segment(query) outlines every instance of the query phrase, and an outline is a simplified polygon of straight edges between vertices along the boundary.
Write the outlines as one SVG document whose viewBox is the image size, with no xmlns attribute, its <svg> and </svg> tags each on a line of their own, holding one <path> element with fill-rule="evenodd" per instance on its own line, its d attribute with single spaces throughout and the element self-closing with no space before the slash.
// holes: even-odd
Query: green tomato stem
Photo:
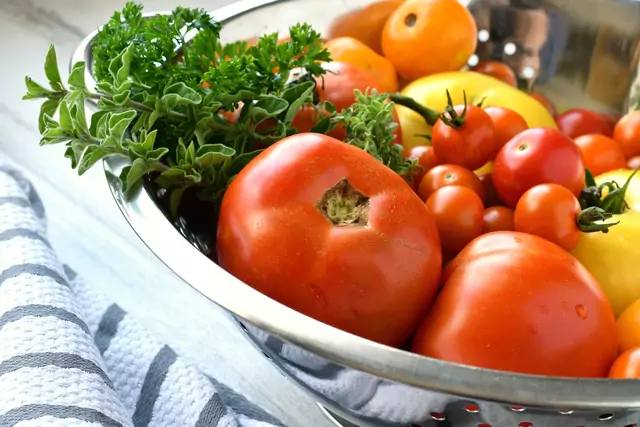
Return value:
<svg viewBox="0 0 640 427">
<path fill-rule="evenodd" d="M 620 222 L 618 221 L 611 223 L 606 223 L 602 222 L 611 218 L 612 214 L 598 207 L 589 207 L 583 210 L 577 215 L 576 222 L 578 227 L 581 231 L 586 233 L 597 232 L 608 233 L 610 227 L 614 226 Z"/>
<path fill-rule="evenodd" d="M 396 104 L 401 105 L 412 110 L 422 116 L 426 122 L 428 124 L 432 126 L 438 121 L 440 115 L 437 111 L 423 105 L 418 102 L 412 98 L 403 95 L 397 94 L 389 94 L 389 99 Z"/>
</svg>

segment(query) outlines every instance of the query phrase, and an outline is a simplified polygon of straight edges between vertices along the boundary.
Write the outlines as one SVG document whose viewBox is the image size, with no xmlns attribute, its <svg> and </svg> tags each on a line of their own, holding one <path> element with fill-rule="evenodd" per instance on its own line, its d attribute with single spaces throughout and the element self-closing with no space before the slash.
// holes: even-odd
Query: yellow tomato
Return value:
<svg viewBox="0 0 640 427">
<path fill-rule="evenodd" d="M 529 127 L 540 127 L 557 128 L 555 121 L 547 109 L 538 101 L 527 94 L 493 77 L 470 71 L 458 71 L 431 75 L 414 81 L 404 88 L 402 95 L 412 98 L 419 103 L 441 113 L 447 104 L 446 89 L 450 92 L 454 104 L 463 104 L 463 90 L 469 103 L 478 103 L 482 101 L 483 106 L 499 106 L 511 109 L 519 113 L 526 121 Z M 403 133 L 403 145 L 407 148 L 424 144 L 424 135 L 431 135 L 432 127 L 426 123 L 424 118 L 409 108 L 397 105 L 397 111 Z"/>
<path fill-rule="evenodd" d="M 488 161 L 485 165 L 478 169 L 473 172 L 478 176 L 480 176 L 488 174 L 493 172 L 493 161 Z"/>
<path fill-rule="evenodd" d="M 635 347 L 640 347 L 640 298 L 633 303 L 621 314 L 616 323 L 617 334 L 621 353 Z"/>
</svg>

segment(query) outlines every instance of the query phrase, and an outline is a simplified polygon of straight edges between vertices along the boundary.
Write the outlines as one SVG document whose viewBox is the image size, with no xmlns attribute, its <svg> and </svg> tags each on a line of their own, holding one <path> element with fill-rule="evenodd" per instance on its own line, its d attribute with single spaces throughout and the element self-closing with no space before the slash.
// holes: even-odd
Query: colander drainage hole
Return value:
<svg viewBox="0 0 640 427">
<path fill-rule="evenodd" d="M 445 415 L 443 413 L 433 412 L 429 414 L 431 416 L 433 420 L 438 421 L 445 421 L 446 419 Z"/>
<path fill-rule="evenodd" d="M 483 423 L 479 424 L 478 423 L 477 427 L 493 427 L 489 424 Z"/>
<path fill-rule="evenodd" d="M 614 414 L 612 413 L 605 413 L 607 414 L 603 414 L 598 417 L 601 421 L 611 420 L 614 416 Z"/>
<path fill-rule="evenodd" d="M 480 407 L 476 405 L 472 404 L 468 404 L 464 406 L 465 411 L 466 411 L 470 413 L 479 413 L 480 411 Z"/>
</svg>

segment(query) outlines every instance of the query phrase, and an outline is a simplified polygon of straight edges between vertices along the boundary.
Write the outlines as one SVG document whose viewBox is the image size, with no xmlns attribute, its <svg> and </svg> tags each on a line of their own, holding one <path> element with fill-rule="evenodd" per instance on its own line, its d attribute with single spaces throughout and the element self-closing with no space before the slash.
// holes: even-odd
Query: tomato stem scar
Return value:
<svg viewBox="0 0 640 427">
<path fill-rule="evenodd" d="M 347 178 L 343 178 L 339 182 L 329 189 L 325 191 L 320 200 L 316 203 L 316 207 L 330 224 L 338 227 L 351 226 L 364 226 L 368 225 L 370 207 L 369 198 L 359 191 L 351 184 Z"/>
</svg>

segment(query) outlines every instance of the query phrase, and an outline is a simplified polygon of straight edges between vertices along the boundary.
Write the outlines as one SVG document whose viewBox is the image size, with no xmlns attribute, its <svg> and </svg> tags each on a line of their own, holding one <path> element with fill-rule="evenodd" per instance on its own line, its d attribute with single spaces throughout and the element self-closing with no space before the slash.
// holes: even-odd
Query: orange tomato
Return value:
<svg viewBox="0 0 640 427">
<path fill-rule="evenodd" d="M 611 367 L 609 373 L 609 378 L 627 379 L 634 378 L 640 378 L 640 348 L 633 348 L 622 353 L 615 361 Z"/>
<path fill-rule="evenodd" d="M 432 146 L 417 146 L 412 148 L 409 152 L 405 154 L 407 159 L 412 160 L 417 160 L 417 167 L 412 171 L 410 185 L 417 191 L 421 181 L 427 172 L 439 164 Z"/>
<path fill-rule="evenodd" d="M 362 8 L 340 16 L 332 22 L 327 32 L 328 38 L 331 39 L 345 36 L 354 38 L 362 42 L 377 53 L 382 54 L 381 39 L 384 26 L 391 13 L 406 0 L 386 0 L 377 2 Z"/>
<path fill-rule="evenodd" d="M 624 310 L 617 320 L 616 325 L 618 339 L 621 351 L 626 351 L 632 348 L 640 347 L 640 298 Z"/>
<path fill-rule="evenodd" d="M 517 87 L 517 79 L 515 74 L 513 70 L 507 65 L 502 62 L 498 61 L 480 61 L 477 65 L 471 68 L 474 71 L 493 77 L 502 81 L 512 86 Z"/>
<path fill-rule="evenodd" d="M 626 163 L 625 156 L 621 146 L 614 140 L 606 136 L 598 134 L 587 134 L 573 139 L 580 149 L 582 153 L 585 166 L 595 176 L 611 171 L 626 168 Z"/>
<path fill-rule="evenodd" d="M 398 91 L 398 79 L 396 71 L 392 63 L 384 57 L 378 54 L 362 42 L 352 37 L 340 37 L 331 40 L 324 45 L 329 52 L 333 60 L 351 64 L 363 70 L 373 77 L 378 83 L 379 89 L 384 92 L 394 92 Z"/>
<path fill-rule="evenodd" d="M 497 231 L 514 231 L 514 211 L 510 208 L 499 206 L 485 208 L 483 215 L 483 233 L 487 233 Z"/>
<path fill-rule="evenodd" d="M 613 135 L 613 139 L 620 144 L 626 157 L 629 158 L 640 155 L 640 111 L 633 111 L 622 117 L 615 126 Z"/>
<path fill-rule="evenodd" d="M 419 184 L 418 193 L 422 200 L 426 201 L 434 192 L 443 187 L 456 185 L 470 188 L 478 195 L 481 200 L 485 200 L 484 187 L 479 177 L 469 170 L 459 165 L 447 164 L 443 164 L 434 167 L 427 171 Z"/>
<path fill-rule="evenodd" d="M 382 36 L 382 47 L 384 55 L 393 63 L 399 74 L 408 79 L 415 79 L 427 75 L 443 72 L 460 70 L 475 51 L 477 43 L 477 29 L 475 20 L 469 11 L 458 0 L 407 0 L 394 11 L 386 22 Z"/>
</svg>

